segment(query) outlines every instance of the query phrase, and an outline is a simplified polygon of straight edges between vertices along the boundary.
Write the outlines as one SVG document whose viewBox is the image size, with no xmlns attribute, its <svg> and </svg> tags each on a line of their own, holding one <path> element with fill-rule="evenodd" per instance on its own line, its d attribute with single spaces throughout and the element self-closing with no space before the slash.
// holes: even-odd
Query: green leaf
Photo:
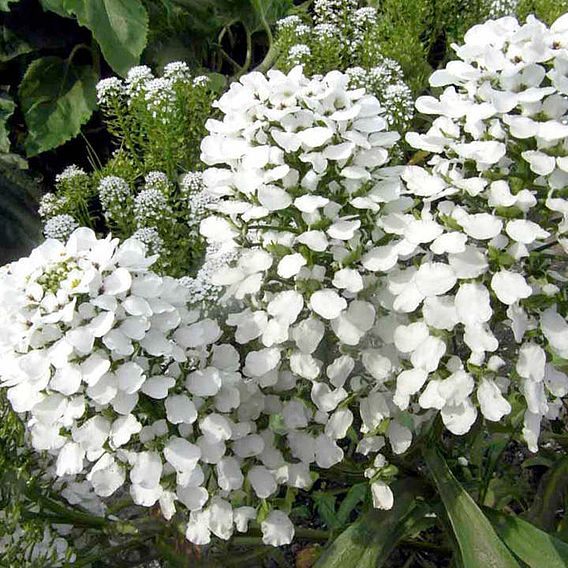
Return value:
<svg viewBox="0 0 568 568">
<path fill-rule="evenodd" d="M 10 7 L 9 4 L 17 2 L 19 2 L 19 0 L 0 0 L 0 11 L 10 11 Z"/>
<path fill-rule="evenodd" d="M 26 53 L 33 51 L 33 47 L 25 40 L 19 36 L 12 30 L 5 26 L 0 26 L 0 62 L 6 62 Z"/>
<path fill-rule="evenodd" d="M 563 508 L 565 496 L 568 495 L 568 456 L 556 462 L 543 477 L 539 484 L 533 504 L 527 515 L 527 520 L 545 531 L 550 532 L 555 529 L 556 519 L 556 511 Z"/>
<path fill-rule="evenodd" d="M 63 17 L 71 17 L 71 15 L 66 9 L 64 5 L 65 0 L 39 0 L 44 10 L 51 11 Z"/>
<path fill-rule="evenodd" d="M 286 15 L 293 6 L 293 0 L 249 0 L 253 8 L 256 22 L 255 20 L 251 31 L 256 31 L 256 28 L 262 27 L 267 28 Z"/>
<path fill-rule="evenodd" d="M 29 132 L 25 144 L 27 155 L 31 157 L 59 146 L 79 133 L 81 125 L 87 121 L 96 107 L 96 92 L 95 88 L 98 76 L 90 66 L 75 65 L 58 57 L 45 57 L 33 61 L 28 68 L 20 85 L 19 94 L 21 105 Z"/>
<path fill-rule="evenodd" d="M 106 60 L 117 74 L 125 76 L 130 68 L 138 64 L 140 56 L 147 43 L 148 23 L 148 14 L 141 0 L 64 0 L 64 6 L 67 11 L 76 15 L 79 23 L 89 29 L 99 44 Z"/>
<path fill-rule="evenodd" d="M 368 490 L 368 482 L 363 482 L 352 486 L 347 493 L 338 510 L 337 515 L 337 519 L 339 526 L 343 526 L 348 523 L 350 515 L 357 505 L 364 500 Z"/>
<path fill-rule="evenodd" d="M 525 563 L 532 568 L 565 568 L 568 564 L 568 544 L 541 530 L 529 523 L 517 517 L 506 515 L 494 509 L 485 508 L 484 511 L 500 537 L 511 550 L 517 556 Z"/>
<path fill-rule="evenodd" d="M 395 495 L 394 507 L 389 511 L 382 511 L 374 509 L 363 515 L 340 535 L 333 542 L 316 563 L 313 568 L 344 568 L 353 566 L 359 568 L 380 568 L 385 565 L 389 555 L 400 540 L 415 531 L 416 522 L 423 516 L 425 510 L 417 506 L 416 498 L 420 491 L 420 485 L 411 479 L 392 484 Z"/>
<path fill-rule="evenodd" d="M 8 136 L 9 132 L 7 125 L 8 120 L 15 110 L 15 104 L 9 97 L 0 96 L 0 152 L 5 153 L 10 152 L 10 141 Z"/>
<path fill-rule="evenodd" d="M 335 496 L 325 492 L 316 492 L 311 496 L 316 504 L 318 515 L 329 528 L 333 529 L 340 526 L 337 520 L 335 508 L 336 504 L 336 498 Z"/>
<path fill-rule="evenodd" d="M 490 523 L 467 492 L 463 488 L 455 478 L 444 460 L 436 448 L 430 447 L 423 452 L 425 459 L 445 507 L 461 552 L 464 568 L 520 568 L 518 564 L 505 545 L 496 534 Z"/>
</svg>

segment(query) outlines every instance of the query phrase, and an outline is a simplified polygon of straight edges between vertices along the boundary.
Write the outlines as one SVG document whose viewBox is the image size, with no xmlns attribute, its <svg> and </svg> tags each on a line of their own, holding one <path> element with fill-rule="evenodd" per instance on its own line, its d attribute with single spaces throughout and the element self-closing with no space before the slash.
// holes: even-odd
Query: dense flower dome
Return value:
<svg viewBox="0 0 568 568">
<path fill-rule="evenodd" d="M 383 217 L 402 213 L 412 206 L 412 200 L 401 196 L 400 168 L 388 167 L 389 149 L 398 141 L 398 134 L 388 131 L 379 100 L 362 89 L 349 89 L 349 76 L 336 71 L 310 80 L 299 66 L 287 74 L 272 70 L 266 77 L 256 72 L 240 79 L 217 103 L 225 117 L 206 124 L 211 134 L 202 144 L 202 160 L 212 166 L 204 172 L 205 189 L 220 198 L 216 215 L 203 220 L 200 231 L 213 242 L 230 243 L 238 250 L 238 261 L 214 274 L 213 283 L 226 286 L 227 296 L 242 302 L 243 311 L 229 315 L 227 323 L 235 328 L 235 341 L 246 348 L 244 374 L 263 388 L 281 392 L 283 380 L 295 384 L 288 398 L 283 392 L 282 422 L 293 430 L 286 435 L 293 457 L 325 469 L 342 461 L 344 453 L 340 443 L 350 429 L 359 440 L 358 452 L 369 456 L 368 474 L 382 499 L 376 499 L 377 506 L 390 507 L 389 491 L 381 477 L 389 465 L 379 452 L 385 444 L 385 436 L 377 434 L 382 424 L 390 424 L 383 432 L 397 454 L 409 447 L 412 435 L 386 386 L 399 366 L 399 358 L 388 336 L 392 321 L 374 298 L 380 287 L 380 273 L 391 269 L 417 247 L 407 242 L 385 254 Z"/>
<path fill-rule="evenodd" d="M 520 395 L 524 408 L 524 436 L 530 449 L 536 452 L 541 420 L 557 418 L 564 411 L 560 399 L 568 393 L 568 377 L 560 370 L 568 353 L 568 306 L 566 295 L 568 238 L 568 144 L 568 112 L 566 73 L 568 66 L 568 16 L 563 16 L 549 28 L 531 16 L 523 26 L 510 16 L 474 27 L 466 33 L 464 45 L 454 47 L 459 58 L 431 76 L 431 87 L 445 87 L 440 97 L 419 97 L 416 109 L 435 118 L 427 134 L 408 133 L 407 142 L 433 155 L 426 166 L 409 166 L 403 175 L 408 193 L 417 201 L 419 216 L 398 216 L 391 232 L 420 242 L 422 249 L 413 266 L 401 267 L 390 276 L 387 294 L 394 309 L 412 318 L 404 345 L 411 359 L 421 347 L 415 342 L 418 328 L 445 340 L 445 370 L 441 373 L 435 365 L 418 401 L 423 408 L 439 408 L 447 428 L 458 435 L 469 431 L 477 417 L 476 399 L 486 420 L 497 421 L 510 414 Z"/>
<path fill-rule="evenodd" d="M 178 511 L 186 511 L 187 537 L 198 545 L 209 541 L 210 532 L 227 539 L 235 529 L 246 531 L 248 520 L 256 517 L 255 508 L 244 506 L 233 509 L 225 498 L 242 487 L 249 457 L 258 456 L 273 468 L 284 466 L 268 432 L 259 432 L 255 423 L 263 411 L 266 399 L 255 385 L 247 385 L 239 373 L 239 354 L 233 346 L 218 342 L 223 332 L 213 319 L 199 320 L 199 312 L 187 310 L 188 291 L 173 278 L 161 277 L 148 269 L 156 258 L 146 257 L 143 243 L 130 239 L 119 245 L 117 240 L 97 239 L 91 229 L 76 229 L 67 243 L 49 239 L 30 255 L 4 269 L 0 279 L 0 350 L 4 362 L 0 376 L 14 410 L 25 416 L 33 448 L 53 456 L 56 476 L 64 481 L 63 495 L 82 502 L 91 491 L 105 499 L 126 485 L 135 504 L 148 507 L 157 503 L 168 520 Z M 291 538 L 292 528 L 274 511 L 263 522 L 266 543 L 276 544 Z M 258 496 L 267 497 L 276 490 L 276 479 L 265 466 L 255 465 L 247 475 Z M 295 479 L 310 479 L 296 468 Z M 216 477 L 216 490 L 212 489 L 211 476 Z"/>
</svg>

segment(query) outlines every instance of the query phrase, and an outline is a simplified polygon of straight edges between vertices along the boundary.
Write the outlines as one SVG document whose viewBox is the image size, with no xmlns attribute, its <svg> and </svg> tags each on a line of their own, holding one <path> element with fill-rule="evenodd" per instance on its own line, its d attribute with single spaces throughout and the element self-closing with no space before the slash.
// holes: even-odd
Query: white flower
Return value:
<svg viewBox="0 0 568 568">
<path fill-rule="evenodd" d="M 247 477 L 257 496 L 262 499 L 267 498 L 275 492 L 277 488 L 277 483 L 272 474 L 265 466 L 254 466 L 249 472 Z"/>
<path fill-rule="evenodd" d="M 394 501 L 394 496 L 390 487 L 383 482 L 379 480 L 371 484 L 371 490 L 373 501 L 373 506 L 378 509 L 389 510 L 393 507 Z"/>
<path fill-rule="evenodd" d="M 85 457 L 85 451 L 79 444 L 72 442 L 67 442 L 60 451 L 57 460 L 57 474 L 58 476 L 79 474 L 83 469 L 83 461 Z"/>
<path fill-rule="evenodd" d="M 197 418 L 197 410 L 194 403 L 188 396 L 182 394 L 180 395 L 169 395 L 165 401 L 165 405 L 168 421 L 174 424 L 181 424 L 179 423 L 192 424 Z"/>
<path fill-rule="evenodd" d="M 453 270 L 449 265 L 442 263 L 427 263 L 420 266 L 415 278 L 416 286 L 421 294 L 426 297 L 442 295 L 449 291 L 455 284 L 457 280 L 456 276 Z"/>
<path fill-rule="evenodd" d="M 538 239 L 547 239 L 550 235 L 547 231 L 543 230 L 539 225 L 531 221 L 518 219 L 509 222 L 506 227 L 507 234 L 515 241 L 525 244 L 530 244 Z"/>
<path fill-rule="evenodd" d="M 532 288 L 526 282 L 524 278 L 521 274 L 511 272 L 507 270 L 503 270 L 494 274 L 491 281 L 491 287 L 500 301 L 505 304 L 511 305 L 522 299 L 528 298 L 532 293 Z"/>
<path fill-rule="evenodd" d="M 294 529 L 293 525 L 286 514 L 277 510 L 271 510 L 266 519 L 261 522 L 262 538 L 264 544 L 274 546 L 282 546 L 290 543 L 294 536 Z"/>
<path fill-rule="evenodd" d="M 340 296 L 333 290 L 320 290 L 313 293 L 310 298 L 310 307 L 320 316 L 325 319 L 330 320 L 337 318 L 347 306 L 346 300 Z"/>
<path fill-rule="evenodd" d="M 477 390 L 477 396 L 482 412 L 485 418 L 491 421 L 499 421 L 504 416 L 511 412 L 511 406 L 508 401 L 504 398 L 498 386 L 491 379 L 483 379 Z"/>
<path fill-rule="evenodd" d="M 307 262 L 303 256 L 298 253 L 288 255 L 284 256 L 280 261 L 278 265 L 277 270 L 278 275 L 282 278 L 290 278 L 297 275 L 301 268 L 307 264 Z"/>
<path fill-rule="evenodd" d="M 209 514 L 209 528 L 214 535 L 224 540 L 228 540 L 233 535 L 233 509 L 230 503 L 216 496 L 212 498 L 211 502 L 208 508 Z"/>
</svg>

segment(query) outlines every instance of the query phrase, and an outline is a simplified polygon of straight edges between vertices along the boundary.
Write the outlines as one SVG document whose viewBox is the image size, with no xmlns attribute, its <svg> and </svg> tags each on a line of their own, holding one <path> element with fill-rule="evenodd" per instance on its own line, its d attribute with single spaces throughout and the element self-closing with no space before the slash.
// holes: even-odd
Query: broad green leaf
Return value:
<svg viewBox="0 0 568 568">
<path fill-rule="evenodd" d="M 540 482 L 533 504 L 526 517 L 531 523 L 548 532 L 555 530 L 556 515 L 556 511 L 563 508 L 565 496 L 568 495 L 568 457 L 560 460 L 545 474 Z"/>
<path fill-rule="evenodd" d="M 350 515 L 357 505 L 364 500 L 369 487 L 367 482 L 363 482 L 352 486 L 343 500 L 337 512 L 337 519 L 339 526 L 343 526 L 348 523 Z"/>
<path fill-rule="evenodd" d="M 5 26 L 0 26 L 0 63 L 12 60 L 21 55 L 33 51 L 33 47 L 25 40 L 19 36 L 12 30 Z"/>
<path fill-rule="evenodd" d="M 31 157 L 59 146 L 79 133 L 81 125 L 87 121 L 96 107 L 96 92 L 95 88 L 98 76 L 90 66 L 75 65 L 58 57 L 45 57 L 32 62 L 28 68 L 20 85 L 19 95 L 28 131 L 28 135 L 25 144 L 27 155 Z"/>
<path fill-rule="evenodd" d="M 293 0 L 250 0 L 250 4 L 252 5 L 256 19 L 253 29 L 250 31 L 254 31 L 260 27 L 268 27 L 286 15 L 293 6 Z"/>
<path fill-rule="evenodd" d="M 349 567 L 366 568 L 381 568 L 387 560 L 389 555 L 400 540 L 406 536 L 415 532 L 416 523 L 424 514 L 424 510 L 417 506 L 416 498 L 420 491 L 420 486 L 416 481 L 406 480 L 393 484 L 393 491 L 395 495 L 395 502 L 393 508 L 389 511 L 382 511 L 374 509 L 363 515 L 343 532 L 335 540 L 316 563 L 313 568 L 345 568 Z"/>
<path fill-rule="evenodd" d="M 10 151 L 10 141 L 8 136 L 9 132 L 7 125 L 8 120 L 15 110 L 15 103 L 9 98 L 0 96 L 0 153 L 6 153 Z"/>
<path fill-rule="evenodd" d="M 565 568 L 568 564 L 568 544 L 539 529 L 533 525 L 517 517 L 506 515 L 494 509 L 485 508 L 484 512 L 491 522 L 497 533 L 515 555 L 532 568 Z"/>
<path fill-rule="evenodd" d="M 41 5 L 44 9 L 55 13 L 63 17 L 71 17 L 71 15 L 65 8 L 64 4 L 65 0 L 40 0 Z"/>
<path fill-rule="evenodd" d="M 490 523 L 467 492 L 463 488 L 455 478 L 444 460 L 436 448 L 429 447 L 425 450 L 424 455 L 427 464 L 443 502 L 449 518 L 461 552 L 464 568 L 520 568 L 518 564 L 505 545 L 496 534 Z"/>
<path fill-rule="evenodd" d="M 148 23 L 148 14 L 141 0 L 64 0 L 65 9 L 76 16 L 79 23 L 89 29 L 99 44 L 106 60 L 117 74 L 125 76 L 130 68 L 138 64 L 140 56 L 147 43 Z"/>
<path fill-rule="evenodd" d="M 10 10 L 10 4 L 13 3 L 19 2 L 21 0 L 0 0 L 0 11 L 6 11 L 6 12 Z"/>
</svg>

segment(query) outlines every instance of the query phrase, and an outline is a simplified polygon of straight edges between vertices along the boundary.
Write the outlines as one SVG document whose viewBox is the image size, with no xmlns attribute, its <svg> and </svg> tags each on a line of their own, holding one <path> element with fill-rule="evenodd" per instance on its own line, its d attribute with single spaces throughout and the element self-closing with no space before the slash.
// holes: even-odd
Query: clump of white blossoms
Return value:
<svg viewBox="0 0 568 568">
<path fill-rule="evenodd" d="M 410 88 L 401 80 L 403 73 L 399 64 L 394 59 L 378 56 L 376 65 L 369 69 L 357 66 L 348 68 L 346 72 L 350 78 L 350 88 L 364 88 L 369 92 L 374 93 L 385 110 L 384 115 L 388 126 L 395 129 L 402 129 L 405 125 L 409 125 L 414 115 L 414 101 Z"/>
<path fill-rule="evenodd" d="M 46 238 L 66 240 L 78 226 L 77 222 L 70 214 L 62 213 L 64 214 L 55 215 L 46 220 L 43 231 Z"/>
<path fill-rule="evenodd" d="M 281 407 L 277 398 L 263 393 L 259 385 L 241 374 L 240 354 L 232 344 L 223 342 L 223 331 L 214 319 L 200 319 L 198 311 L 188 309 L 189 292 L 171 277 L 161 277 L 148 269 L 156 257 L 147 258 L 144 245 L 136 240 L 98 239 L 91 229 L 79 228 L 66 243 L 48 239 L 28 256 L 4 268 L 0 277 L 0 352 L 3 362 L 0 379 L 14 410 L 23 416 L 32 446 L 53 459 L 55 475 L 63 481 L 62 495 L 72 503 L 99 509 L 95 498 L 109 499 L 122 488 L 128 490 L 134 503 L 147 508 L 158 504 L 164 517 L 187 524 L 187 538 L 195 544 L 206 544 L 213 535 L 226 540 L 236 531 L 246 532 L 249 521 L 257 519 L 267 544 L 280 545 L 291 541 L 294 529 L 284 512 L 260 507 L 260 501 L 276 495 L 281 484 L 302 488 L 312 483 L 306 465 L 287 462 L 277 447 L 279 436 L 267 427 L 269 416 Z M 252 491 L 244 492 L 245 483 Z"/>
<path fill-rule="evenodd" d="M 488 14 L 491 19 L 496 19 L 505 16 L 514 16 L 519 4 L 519 0 L 488 0 L 487 5 Z"/>
<path fill-rule="evenodd" d="M 392 270 L 381 298 L 406 325 L 394 330 L 395 345 L 404 355 L 403 365 L 408 368 L 397 378 L 395 403 L 402 409 L 410 404 L 425 409 L 438 409 L 447 428 L 457 435 L 469 431 L 478 416 L 478 407 L 486 421 L 500 421 L 509 415 L 515 402 L 524 409 L 524 437 L 531 451 L 537 451 L 541 422 L 565 414 L 561 399 L 568 394 L 568 378 L 564 372 L 568 358 L 568 300 L 566 295 L 568 240 L 568 99 L 568 15 L 563 16 L 549 28 L 531 16 L 524 25 L 509 17 L 475 26 L 466 34 L 464 45 L 454 46 L 459 59 L 431 75 L 431 87 L 445 87 L 440 97 L 419 97 L 416 109 L 435 118 L 427 134 L 409 133 L 406 140 L 412 145 L 433 155 L 425 167 L 409 166 L 404 173 L 407 196 L 417 204 L 413 215 L 393 213 L 384 228 L 388 236 L 385 255 L 401 242 L 416 247 L 412 262 Z"/>
<path fill-rule="evenodd" d="M 221 198 L 216 214 L 202 221 L 201 231 L 211 242 L 232 243 L 239 252 L 238 261 L 214 274 L 213 283 L 227 286 L 227 296 L 243 302 L 243 311 L 231 313 L 226 322 L 235 328 L 235 341 L 247 348 L 243 371 L 252 383 L 275 396 L 274 417 L 286 439 L 284 453 L 300 467 L 330 468 L 344 459 L 343 443 L 352 424 L 353 434 L 361 440 L 356 451 L 370 456 L 367 474 L 372 480 L 377 506 L 387 508 L 393 503 L 384 480 L 389 470 L 385 458 L 377 453 L 387 442 L 396 454 L 409 447 L 412 435 L 388 387 L 402 364 L 392 342 L 394 319 L 376 299 L 386 272 L 413 253 L 416 247 L 406 241 L 392 247 L 382 245 L 386 235 L 382 219 L 405 213 L 413 204 L 412 199 L 403 197 L 398 168 L 388 167 L 389 149 L 398 141 L 398 133 L 388 132 L 378 99 L 362 90 L 348 89 L 349 76 L 337 71 L 310 80 L 298 66 L 286 75 L 278 71 L 245 75 L 216 103 L 224 118 L 206 123 L 211 134 L 202 142 L 202 160 L 211 167 L 203 173 L 207 190 Z"/>
<path fill-rule="evenodd" d="M 330 62 L 333 62 L 334 68 L 349 73 L 352 80 L 352 87 L 362 87 L 377 97 L 384 109 L 383 115 L 391 129 L 402 131 L 407 129 L 413 116 L 413 98 L 410 90 L 404 81 L 402 69 L 397 62 L 382 55 L 378 35 L 378 13 L 374 7 L 358 7 L 358 2 L 353 0 L 320 0 L 315 2 L 313 21 L 306 23 L 297 16 L 288 16 L 278 22 L 278 47 L 282 54 L 280 65 L 284 70 L 288 70 L 300 64 L 304 66 L 304 70 L 307 75 L 325 74 L 329 70 Z"/>
</svg>

